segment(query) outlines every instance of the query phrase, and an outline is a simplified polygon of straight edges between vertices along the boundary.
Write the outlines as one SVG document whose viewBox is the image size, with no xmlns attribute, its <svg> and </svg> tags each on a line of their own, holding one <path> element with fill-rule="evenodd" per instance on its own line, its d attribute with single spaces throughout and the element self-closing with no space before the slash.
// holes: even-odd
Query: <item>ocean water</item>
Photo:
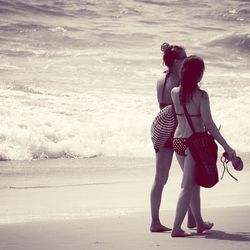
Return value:
<svg viewBox="0 0 250 250">
<path fill-rule="evenodd" d="M 33 0 L 0 0 L 0 160 L 22 160 L 52 158 L 79 158 L 105 156 L 127 156 L 150 157 L 154 155 L 150 137 L 150 125 L 158 110 L 156 98 L 156 81 L 164 70 L 161 58 L 160 46 L 163 41 L 184 46 L 189 54 L 196 54 L 204 58 L 206 65 L 206 71 L 201 85 L 209 94 L 214 119 L 217 125 L 221 125 L 221 132 L 229 142 L 239 153 L 250 152 L 250 97 L 250 2 L 246 0 L 199 1 L 195 0 L 182 1 L 178 0 L 165 1 L 161 0 L 87 0 L 47 0 L 43 1 Z"/>
</svg>

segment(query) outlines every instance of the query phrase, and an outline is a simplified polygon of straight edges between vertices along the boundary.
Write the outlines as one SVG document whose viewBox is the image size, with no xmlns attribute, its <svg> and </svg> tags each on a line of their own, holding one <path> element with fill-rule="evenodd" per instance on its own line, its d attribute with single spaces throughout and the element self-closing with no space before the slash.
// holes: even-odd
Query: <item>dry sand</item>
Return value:
<svg viewBox="0 0 250 250">
<path fill-rule="evenodd" d="M 51 160 L 27 162 L 2 162 L 0 180 L 1 185 L 0 192 L 1 203 L 0 218 L 0 249 L 27 249 L 44 249 L 48 250 L 65 249 L 89 250 L 94 249 L 163 249 L 250 249 L 250 221 L 249 217 L 250 207 L 250 172 L 247 167 L 250 158 L 247 154 L 242 156 L 245 163 L 245 169 L 241 172 L 231 171 L 240 180 L 236 182 L 227 175 L 215 188 L 202 190 L 203 217 L 215 223 L 214 229 L 203 235 L 196 235 L 191 238 L 179 239 L 172 239 L 169 233 L 150 233 L 148 229 L 150 224 L 149 195 L 154 173 L 154 159 L 114 158 L 101 158 L 81 160 Z M 164 224 L 171 226 L 173 222 L 175 205 L 178 196 L 181 173 L 175 160 L 171 171 L 169 181 L 164 192 L 161 210 L 161 217 Z"/>
<path fill-rule="evenodd" d="M 9 250 L 25 250 L 30 249 L 34 250 L 41 249 L 54 250 L 59 249 L 64 250 L 90 250 L 94 249 L 113 250 L 133 249 L 137 250 L 162 249 L 193 249 L 234 250 L 250 250 L 250 234 L 249 217 L 250 207 L 235 207 L 233 208 L 227 208 L 205 209 L 204 214 L 216 223 L 214 229 L 202 235 L 197 235 L 187 238 L 171 238 L 170 233 L 151 233 L 148 231 L 149 217 L 148 213 L 136 213 L 124 216 L 118 216 L 94 219 L 76 220 L 24 223 L 4 225 L 0 226 L 0 249 Z M 171 222 L 174 215 L 173 211 L 163 213 L 164 216 L 170 218 Z"/>
</svg>

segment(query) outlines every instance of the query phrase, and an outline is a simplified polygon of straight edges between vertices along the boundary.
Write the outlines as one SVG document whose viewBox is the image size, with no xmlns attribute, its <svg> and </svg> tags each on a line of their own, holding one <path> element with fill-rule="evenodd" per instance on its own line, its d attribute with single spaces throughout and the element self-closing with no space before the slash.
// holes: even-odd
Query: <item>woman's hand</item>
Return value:
<svg viewBox="0 0 250 250">
<path fill-rule="evenodd" d="M 227 153 L 228 157 L 228 160 L 232 161 L 233 160 L 236 158 L 236 151 L 232 148 L 229 146 L 228 146 L 224 148 Z"/>
</svg>

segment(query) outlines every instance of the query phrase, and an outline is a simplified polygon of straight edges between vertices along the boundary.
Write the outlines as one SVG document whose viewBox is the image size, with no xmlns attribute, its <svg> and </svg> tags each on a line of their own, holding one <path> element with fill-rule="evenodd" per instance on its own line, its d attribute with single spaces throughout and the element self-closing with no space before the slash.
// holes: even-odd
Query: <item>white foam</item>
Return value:
<svg viewBox="0 0 250 250">
<path fill-rule="evenodd" d="M 82 93 L 67 92 L 67 95 L 61 90 L 55 94 L 49 90 L 33 86 L 32 88 L 24 87 L 2 89 L 3 100 L 0 109 L 1 118 L 0 145 L 0 154 L 2 159 L 19 159 L 77 157 L 89 157 L 101 155 L 110 156 L 137 156 L 148 157 L 154 154 L 150 138 L 150 129 L 151 123 L 158 110 L 155 98 L 152 93 L 144 95 L 122 92 L 99 90 Z M 249 152 L 250 135 L 248 131 L 250 122 L 249 113 L 249 100 L 247 96 L 249 88 L 245 86 L 245 91 L 235 90 L 225 93 L 223 89 L 211 88 L 207 90 L 211 93 L 210 100 L 214 118 L 217 125 L 221 125 L 221 132 L 233 147 L 240 152 Z"/>
</svg>

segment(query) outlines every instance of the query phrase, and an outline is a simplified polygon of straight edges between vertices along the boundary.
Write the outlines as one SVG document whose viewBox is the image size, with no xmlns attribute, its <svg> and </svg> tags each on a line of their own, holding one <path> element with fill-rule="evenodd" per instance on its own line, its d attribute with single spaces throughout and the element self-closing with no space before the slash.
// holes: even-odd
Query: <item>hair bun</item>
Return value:
<svg viewBox="0 0 250 250">
<path fill-rule="evenodd" d="M 171 46 L 166 42 L 164 42 L 161 46 L 161 51 L 165 53 Z"/>
</svg>

